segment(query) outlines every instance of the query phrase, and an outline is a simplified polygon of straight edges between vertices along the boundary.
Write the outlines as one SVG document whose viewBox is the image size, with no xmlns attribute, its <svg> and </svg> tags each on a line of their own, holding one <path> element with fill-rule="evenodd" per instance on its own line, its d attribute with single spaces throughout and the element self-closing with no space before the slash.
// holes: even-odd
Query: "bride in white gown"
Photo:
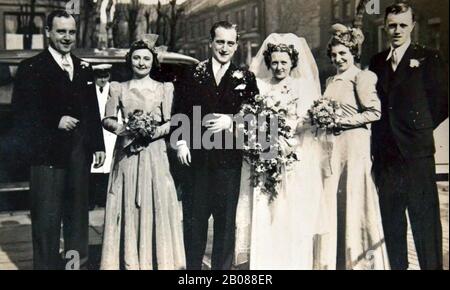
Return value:
<svg viewBox="0 0 450 290">
<path fill-rule="evenodd" d="M 296 130 L 295 137 L 287 142 L 301 159 L 283 171 L 283 178 L 274 201 L 269 201 L 269 196 L 251 186 L 250 179 L 253 170 L 247 161 L 243 162 L 240 196 L 237 213 L 236 249 L 235 264 L 240 265 L 249 262 L 250 270 L 307 269 L 314 269 L 314 241 L 321 232 L 321 221 L 326 219 L 319 214 L 322 192 L 320 143 L 316 140 L 315 131 L 306 120 L 308 110 L 316 99 L 320 98 L 320 86 L 317 66 L 305 40 L 293 34 L 271 34 L 264 42 L 250 68 L 256 75 L 261 96 L 282 96 L 281 104 L 286 106 L 288 124 Z"/>
</svg>

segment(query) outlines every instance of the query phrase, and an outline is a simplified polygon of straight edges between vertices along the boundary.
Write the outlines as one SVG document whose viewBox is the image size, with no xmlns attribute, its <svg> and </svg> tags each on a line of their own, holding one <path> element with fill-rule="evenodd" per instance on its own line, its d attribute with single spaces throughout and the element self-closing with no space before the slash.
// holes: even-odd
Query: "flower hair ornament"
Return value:
<svg viewBox="0 0 450 290">
<path fill-rule="evenodd" d="M 361 47 L 365 39 L 364 35 L 361 29 L 359 28 L 353 28 L 340 24 L 335 24 L 331 26 L 331 31 L 332 33 L 334 38 L 338 40 L 344 45 L 348 47 L 352 47 L 356 46 Z"/>
<path fill-rule="evenodd" d="M 153 60 L 155 66 L 159 66 L 158 54 L 158 50 L 155 46 L 159 36 L 155 34 L 143 34 L 140 38 L 140 39 L 132 43 L 128 52 L 125 57 L 127 64 L 131 64 L 131 57 L 134 51 L 141 49 L 149 49 L 152 54 L 154 58 Z"/>
<path fill-rule="evenodd" d="M 143 34 L 141 40 L 151 49 L 155 49 L 156 44 L 159 37 L 157 34 Z"/>
<path fill-rule="evenodd" d="M 266 63 L 266 64 L 269 68 L 270 62 L 270 57 L 272 53 L 277 52 L 284 52 L 288 53 L 291 58 L 294 69 L 297 66 L 299 57 L 299 53 L 295 46 L 291 44 L 280 43 L 278 44 L 268 43 L 267 46 L 267 50 L 264 51 L 263 55 L 265 59 Z"/>
</svg>

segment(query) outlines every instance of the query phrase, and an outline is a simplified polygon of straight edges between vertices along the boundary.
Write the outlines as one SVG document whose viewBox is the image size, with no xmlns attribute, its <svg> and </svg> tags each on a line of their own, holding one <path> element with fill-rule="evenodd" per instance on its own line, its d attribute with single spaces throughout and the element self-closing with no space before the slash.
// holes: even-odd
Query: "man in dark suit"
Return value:
<svg viewBox="0 0 450 290">
<path fill-rule="evenodd" d="M 421 269 L 442 269 L 442 231 L 440 217 L 439 200 L 435 176 L 435 162 L 434 157 L 435 149 L 433 132 L 448 116 L 448 94 L 447 69 L 437 52 L 411 43 L 411 33 L 415 24 L 414 10 L 407 4 L 402 3 L 392 5 L 386 9 L 385 20 L 385 27 L 390 40 L 390 49 L 373 57 L 370 67 L 379 77 L 377 88 L 382 104 L 382 119 L 373 125 L 372 152 L 374 159 L 374 172 L 379 194 L 386 243 L 392 269 L 407 269 L 408 265 L 406 208 L 409 215 Z"/>
<path fill-rule="evenodd" d="M 31 168 L 30 184 L 31 188 L 31 209 L 34 269 L 58 269 L 63 266 L 59 252 L 60 242 L 61 221 L 63 221 L 64 248 L 74 265 L 79 264 L 82 269 L 86 267 L 88 255 L 88 190 L 90 167 L 94 155 L 97 168 L 104 163 L 104 144 L 98 106 L 91 68 L 71 53 L 76 37 L 76 21 L 68 12 L 57 10 L 48 15 L 46 31 L 50 45 L 48 49 L 34 57 L 23 61 L 19 67 L 14 85 L 13 100 L 14 116 L 18 139 L 28 145 L 28 151 L 23 153 L 29 161 Z"/>
<path fill-rule="evenodd" d="M 238 47 L 238 34 L 235 26 L 227 22 L 219 22 L 212 26 L 210 47 L 213 57 L 201 63 L 186 74 L 182 81 L 184 85 L 175 104 L 175 111 L 189 116 L 191 124 L 190 140 L 182 140 L 177 143 L 178 159 L 185 167 L 185 181 L 183 185 L 184 195 L 183 199 L 185 234 L 185 243 L 187 259 L 187 268 L 193 270 L 201 269 L 207 240 L 208 228 L 208 220 L 212 214 L 214 221 L 214 235 L 212 259 L 212 269 L 219 270 L 229 270 L 232 265 L 235 243 L 235 219 L 240 187 L 240 183 L 242 160 L 242 152 L 233 147 L 236 143 L 232 116 L 238 113 L 242 103 L 258 93 L 254 75 L 248 71 L 238 69 L 231 61 Z M 206 144 L 212 139 L 217 146 L 210 146 Z M 230 145 L 226 140 L 232 140 Z"/>
</svg>

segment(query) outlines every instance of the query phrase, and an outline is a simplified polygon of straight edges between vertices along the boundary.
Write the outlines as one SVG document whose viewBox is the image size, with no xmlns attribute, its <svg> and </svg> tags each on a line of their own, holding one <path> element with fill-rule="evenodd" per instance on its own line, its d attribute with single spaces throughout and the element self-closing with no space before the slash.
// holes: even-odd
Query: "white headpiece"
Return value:
<svg viewBox="0 0 450 290">
<path fill-rule="evenodd" d="M 264 53 L 268 48 L 269 44 L 275 45 L 282 44 L 289 46 L 293 46 L 299 55 L 298 65 L 291 72 L 291 78 L 300 78 L 314 82 L 319 94 L 321 94 L 319 74 L 316 62 L 308 45 L 305 39 L 291 33 L 285 34 L 280 34 L 274 33 L 269 35 L 263 43 L 259 51 L 253 60 L 250 66 L 250 70 L 255 74 L 257 78 L 264 79 L 272 78 L 272 73 L 267 66 L 264 59 Z"/>
</svg>

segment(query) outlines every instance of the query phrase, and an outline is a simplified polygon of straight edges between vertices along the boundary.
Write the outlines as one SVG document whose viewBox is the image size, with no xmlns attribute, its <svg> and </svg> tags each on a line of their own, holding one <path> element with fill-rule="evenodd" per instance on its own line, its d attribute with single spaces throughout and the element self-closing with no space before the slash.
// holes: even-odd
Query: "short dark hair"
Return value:
<svg viewBox="0 0 450 290">
<path fill-rule="evenodd" d="M 227 21 L 220 21 L 213 24 L 213 25 L 210 31 L 210 40 L 212 41 L 215 39 L 216 35 L 216 30 L 221 27 L 222 28 L 229 29 L 233 29 L 236 31 L 237 37 L 236 41 L 239 41 L 239 38 L 240 36 L 238 32 L 238 28 L 236 24 L 233 24 Z"/>
<path fill-rule="evenodd" d="M 408 12 L 410 10 L 412 14 L 412 19 L 414 23 L 416 19 L 416 18 L 414 10 L 410 4 L 403 2 L 399 2 L 401 3 L 396 3 L 392 5 L 387 7 L 385 11 L 385 19 L 384 17 L 385 23 L 389 14 L 393 14 L 395 15 Z"/>
<path fill-rule="evenodd" d="M 292 69 L 296 67 L 297 67 L 299 58 L 299 52 L 295 49 L 293 45 L 279 44 L 276 45 L 268 43 L 267 50 L 265 50 L 263 54 L 265 63 L 268 69 L 270 69 L 272 60 L 272 54 L 275 52 L 284 52 L 288 54 L 291 60 L 292 64 Z"/>
<path fill-rule="evenodd" d="M 55 18 L 58 17 L 71 18 L 75 19 L 74 17 L 65 10 L 58 9 L 53 11 L 47 16 L 46 23 L 48 30 L 52 30 L 54 17 Z"/>
<path fill-rule="evenodd" d="M 153 58 L 153 61 L 152 66 L 156 68 L 157 67 L 159 67 L 158 55 L 156 51 L 153 47 L 150 47 L 148 43 L 142 40 L 139 40 L 132 43 L 129 51 L 126 55 L 126 64 L 128 68 L 131 68 L 131 59 L 133 54 L 136 50 L 145 49 L 149 50 L 152 54 Z"/>
</svg>

